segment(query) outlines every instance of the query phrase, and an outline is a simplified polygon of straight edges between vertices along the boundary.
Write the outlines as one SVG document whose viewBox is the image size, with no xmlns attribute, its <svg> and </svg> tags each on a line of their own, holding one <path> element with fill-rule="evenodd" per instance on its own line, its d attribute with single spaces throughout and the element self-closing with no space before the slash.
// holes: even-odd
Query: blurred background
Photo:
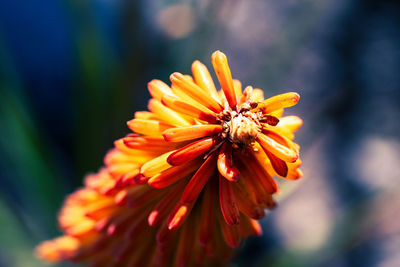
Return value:
<svg viewBox="0 0 400 267">
<path fill-rule="evenodd" d="M 369 266 L 400 267 L 400 4 L 396 1 L 348 0 L 286 0 L 282 1 L 242 0 L 233 1 L 85 0 L 0 1 L 0 266 L 20 267 L 43 266 L 31 253 L 36 243 L 60 234 L 56 222 L 56 216 L 64 197 L 80 186 L 84 175 L 97 170 L 102 164 L 103 157 L 115 140 L 129 132 L 125 122 L 133 117 L 135 111 L 146 109 L 149 96 L 145 84 L 155 77 L 167 82 L 170 73 L 177 71 L 188 74 L 192 62 L 197 58 L 211 68 L 210 53 L 219 49 L 227 54 L 233 75 L 247 85 L 262 88 L 266 97 L 292 90 L 301 93 L 300 103 L 287 111 L 303 118 L 304 124 L 295 138 L 302 148 L 304 179 L 284 185 L 278 208 L 262 220 L 264 236 L 245 241 L 233 263 L 237 266 Z"/>
</svg>

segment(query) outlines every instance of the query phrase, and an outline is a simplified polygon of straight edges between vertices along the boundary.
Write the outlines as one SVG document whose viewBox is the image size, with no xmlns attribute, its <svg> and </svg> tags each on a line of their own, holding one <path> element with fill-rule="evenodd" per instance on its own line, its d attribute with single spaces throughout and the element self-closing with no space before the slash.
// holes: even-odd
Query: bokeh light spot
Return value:
<svg viewBox="0 0 400 267">
<path fill-rule="evenodd" d="M 186 36 L 195 29 L 196 24 L 195 13 L 193 9 L 190 5 L 186 4 L 175 4 L 177 5 L 172 5 L 165 8 L 160 11 L 157 17 L 157 20 L 160 27 L 169 37 L 177 39 L 182 38 Z"/>
</svg>

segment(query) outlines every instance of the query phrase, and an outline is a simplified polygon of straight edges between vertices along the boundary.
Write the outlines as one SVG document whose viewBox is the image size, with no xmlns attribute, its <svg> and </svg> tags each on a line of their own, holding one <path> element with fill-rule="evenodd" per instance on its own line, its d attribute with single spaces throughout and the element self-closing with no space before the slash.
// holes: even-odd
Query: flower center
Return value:
<svg viewBox="0 0 400 267">
<path fill-rule="evenodd" d="M 259 121 L 262 115 L 250 111 L 250 106 L 243 104 L 239 110 L 240 111 L 224 110 L 220 115 L 221 120 L 221 124 L 223 127 L 223 131 L 222 136 L 238 146 L 239 147 L 244 147 L 249 145 L 255 141 L 257 137 L 261 130 L 261 126 Z"/>
</svg>

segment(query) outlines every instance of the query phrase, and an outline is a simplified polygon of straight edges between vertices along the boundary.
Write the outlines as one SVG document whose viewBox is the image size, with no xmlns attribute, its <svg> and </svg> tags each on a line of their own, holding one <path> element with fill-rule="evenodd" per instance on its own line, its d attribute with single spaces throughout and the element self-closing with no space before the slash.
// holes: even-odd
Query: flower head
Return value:
<svg viewBox="0 0 400 267">
<path fill-rule="evenodd" d="M 295 105 L 300 97 L 295 93 L 286 93 L 264 100 L 262 90 L 248 86 L 242 91 L 241 82 L 232 78 L 226 56 L 218 50 L 212 56 L 212 62 L 222 90 L 218 91 L 206 67 L 197 60 L 192 65 L 193 76 L 174 73 L 170 76 L 172 86 L 155 79 L 147 85 L 152 98 L 148 105 L 149 111 L 136 112 L 135 117 L 126 124 L 134 132 L 116 141 L 115 146 L 105 157 L 105 166 L 96 174 L 86 176 L 85 187 L 68 197 L 59 217 L 60 224 L 65 236 L 41 244 L 36 250 L 40 258 L 52 262 L 65 260 L 90 262 L 94 266 L 158 266 L 219 265 L 231 256 L 233 248 L 237 247 L 243 237 L 261 234 L 261 229 L 256 220 L 265 216 L 265 210 L 276 206 L 272 196 L 279 191 L 278 184 L 271 176 L 292 180 L 302 177 L 300 169 L 299 146 L 293 142 L 294 133 L 302 124 L 301 119 L 295 116 L 282 117 L 283 109 Z"/>
</svg>

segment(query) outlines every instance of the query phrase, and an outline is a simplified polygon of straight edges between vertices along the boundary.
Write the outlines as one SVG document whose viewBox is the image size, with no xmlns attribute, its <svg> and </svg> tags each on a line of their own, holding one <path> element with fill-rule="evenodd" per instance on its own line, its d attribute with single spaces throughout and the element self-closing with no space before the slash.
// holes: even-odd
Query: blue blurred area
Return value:
<svg viewBox="0 0 400 267">
<path fill-rule="evenodd" d="M 69 17 L 65 6 L 59 1 L 16 1 L 1 1 L 0 8 L 1 35 L 4 45 L 9 53 L 10 58 L 23 82 L 26 93 L 35 100 L 30 103 L 43 115 L 47 112 L 47 116 L 42 117 L 50 123 L 57 119 L 57 115 L 61 115 L 66 120 L 68 103 L 71 101 L 68 89 L 77 73 L 77 64 L 76 49 L 74 38 L 73 23 Z M 56 115 L 45 111 L 60 109 L 65 111 Z"/>
<path fill-rule="evenodd" d="M 31 250 L 39 241 L 57 235 L 56 215 L 65 195 L 81 185 L 83 175 L 97 170 L 102 164 L 102 159 L 114 140 L 129 132 L 125 124 L 137 110 L 146 109 L 148 95 L 146 83 L 155 77 L 167 81 L 170 73 L 177 71 L 188 74 L 193 60 L 198 59 L 211 68 L 210 54 L 218 48 L 228 55 L 233 75 L 247 85 L 262 88 L 267 96 L 289 91 L 298 91 L 301 95 L 300 104 L 288 112 L 302 116 L 304 125 L 295 138 L 302 147 L 305 177 L 292 188 L 288 185 L 289 196 L 280 202 L 281 206 L 263 220 L 264 236 L 247 241 L 234 261 L 241 266 L 399 266 L 400 227 L 396 215 L 400 210 L 399 188 L 400 163 L 400 4 L 396 1 L 353 0 L 241 1 L 146 1 L 98 0 L 84 1 L 17 0 L 0 2 L 0 180 L 0 217 L 6 224 L 0 232 L 0 266 L 42 266 L 31 256 Z"/>
</svg>

